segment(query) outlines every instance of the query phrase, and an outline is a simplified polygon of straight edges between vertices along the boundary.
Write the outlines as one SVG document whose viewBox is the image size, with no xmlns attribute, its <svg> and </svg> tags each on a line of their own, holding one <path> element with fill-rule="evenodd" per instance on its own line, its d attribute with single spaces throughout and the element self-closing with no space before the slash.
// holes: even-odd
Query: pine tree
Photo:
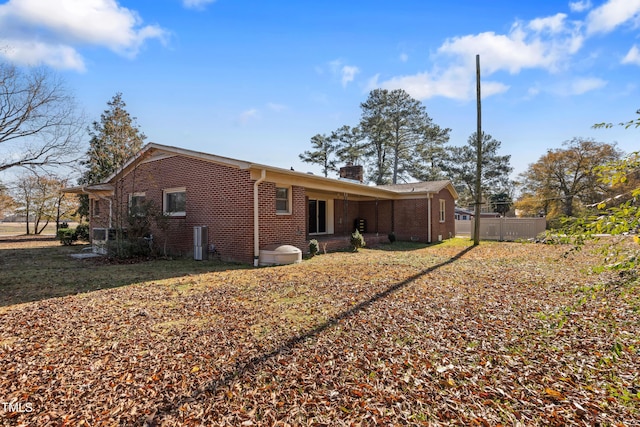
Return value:
<svg viewBox="0 0 640 427">
<path fill-rule="evenodd" d="M 376 89 L 371 91 L 367 100 L 361 104 L 362 114 L 359 126 L 367 141 L 366 148 L 366 154 L 373 159 L 373 179 L 376 184 L 397 183 L 402 180 L 411 177 L 411 173 L 416 170 L 415 159 L 419 157 L 418 151 L 428 150 L 424 143 L 431 141 L 424 137 L 436 131 L 434 125 L 421 102 L 411 97 L 408 93 L 401 89 L 390 90 L 382 89 Z"/>
<path fill-rule="evenodd" d="M 321 166 L 323 175 L 327 178 L 329 171 L 336 171 L 336 163 L 334 159 L 332 159 L 332 153 L 336 152 L 336 147 L 332 139 L 323 134 L 317 134 L 311 138 L 311 143 L 314 150 L 312 151 L 306 151 L 302 154 L 299 155 L 299 158 L 306 163 L 316 164 Z"/>
<path fill-rule="evenodd" d="M 470 201 L 476 200 L 475 188 L 477 152 L 476 143 L 477 139 L 475 131 L 468 139 L 466 145 L 450 147 L 445 160 L 442 164 L 442 168 L 453 181 L 461 199 L 466 199 Z M 501 156 L 497 154 L 502 143 L 483 131 L 482 158 L 481 196 L 498 190 L 504 190 L 510 187 L 509 176 L 513 169 L 510 165 L 510 155 Z"/>
</svg>

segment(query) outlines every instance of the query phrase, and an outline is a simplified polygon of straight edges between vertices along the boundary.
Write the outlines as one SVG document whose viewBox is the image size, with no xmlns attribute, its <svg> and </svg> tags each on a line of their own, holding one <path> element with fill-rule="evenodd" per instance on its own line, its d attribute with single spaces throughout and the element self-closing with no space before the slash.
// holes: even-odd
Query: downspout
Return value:
<svg viewBox="0 0 640 427">
<path fill-rule="evenodd" d="M 254 244 L 254 267 L 259 267 L 259 184 L 263 182 L 266 178 L 266 170 L 262 168 L 261 172 L 261 176 L 254 184 Z"/>
<path fill-rule="evenodd" d="M 432 221 L 433 223 L 432 214 L 432 205 L 433 195 L 429 193 L 428 198 L 428 243 L 432 243 Z"/>
<path fill-rule="evenodd" d="M 109 228 L 113 228 L 112 221 L 112 200 L 113 199 L 109 198 Z"/>
</svg>

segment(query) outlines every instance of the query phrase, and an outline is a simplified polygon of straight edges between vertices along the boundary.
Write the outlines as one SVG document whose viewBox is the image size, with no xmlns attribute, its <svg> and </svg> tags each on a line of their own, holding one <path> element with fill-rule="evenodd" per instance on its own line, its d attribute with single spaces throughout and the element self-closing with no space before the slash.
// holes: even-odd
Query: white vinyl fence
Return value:
<svg viewBox="0 0 640 427">
<path fill-rule="evenodd" d="M 534 238 L 545 231 L 546 227 L 546 218 L 481 218 L 480 223 L 480 240 L 491 240 L 510 241 Z M 474 220 L 455 220 L 456 236 L 473 236 Z"/>
</svg>

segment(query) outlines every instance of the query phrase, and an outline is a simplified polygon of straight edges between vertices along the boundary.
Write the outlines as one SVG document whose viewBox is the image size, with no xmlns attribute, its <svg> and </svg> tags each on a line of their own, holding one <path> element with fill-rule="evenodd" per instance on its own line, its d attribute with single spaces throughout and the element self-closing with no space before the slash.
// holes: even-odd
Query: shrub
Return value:
<svg viewBox="0 0 640 427">
<path fill-rule="evenodd" d="M 66 245 L 64 246 L 72 245 L 74 241 L 78 239 L 75 229 L 65 228 L 60 228 L 57 232 L 57 238 L 60 240 L 61 244 Z"/>
<path fill-rule="evenodd" d="M 131 259 L 135 258 L 148 257 L 151 252 L 151 240 L 149 239 L 131 234 L 128 229 L 109 229 L 109 239 L 107 242 L 107 256 L 111 258 L 124 259 Z"/>
<path fill-rule="evenodd" d="M 65 229 L 69 228 L 69 226 L 68 222 L 62 222 L 59 227 L 59 229 Z"/>
<path fill-rule="evenodd" d="M 77 226 L 75 230 L 77 237 L 78 240 L 87 241 L 91 240 L 90 239 L 90 235 L 89 224 L 83 223 Z"/>
<path fill-rule="evenodd" d="M 319 245 L 317 240 L 315 239 L 313 239 L 309 241 L 309 252 L 311 256 L 315 256 L 318 253 L 319 249 Z"/>
<path fill-rule="evenodd" d="M 354 233 L 351 234 L 351 244 L 354 252 L 356 252 L 362 247 L 366 246 L 366 244 L 364 238 L 358 230 L 356 229 Z"/>
<path fill-rule="evenodd" d="M 390 243 L 394 243 L 396 241 L 396 237 L 394 232 L 392 232 L 388 234 L 388 238 L 390 242 Z"/>
</svg>

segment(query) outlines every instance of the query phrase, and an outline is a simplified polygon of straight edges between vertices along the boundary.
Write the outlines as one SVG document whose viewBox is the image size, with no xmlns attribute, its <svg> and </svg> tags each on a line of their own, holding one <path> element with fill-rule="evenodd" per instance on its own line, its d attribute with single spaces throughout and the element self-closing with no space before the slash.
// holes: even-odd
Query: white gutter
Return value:
<svg viewBox="0 0 640 427">
<path fill-rule="evenodd" d="M 432 243 L 432 205 L 433 195 L 429 193 L 428 198 L 428 219 L 429 217 L 428 224 L 428 243 Z"/>
<path fill-rule="evenodd" d="M 259 198 L 259 184 L 263 182 L 266 178 L 266 170 L 262 168 L 261 173 L 261 177 L 255 181 L 254 186 L 254 251 L 254 267 L 258 267 L 259 263 Z"/>
</svg>

